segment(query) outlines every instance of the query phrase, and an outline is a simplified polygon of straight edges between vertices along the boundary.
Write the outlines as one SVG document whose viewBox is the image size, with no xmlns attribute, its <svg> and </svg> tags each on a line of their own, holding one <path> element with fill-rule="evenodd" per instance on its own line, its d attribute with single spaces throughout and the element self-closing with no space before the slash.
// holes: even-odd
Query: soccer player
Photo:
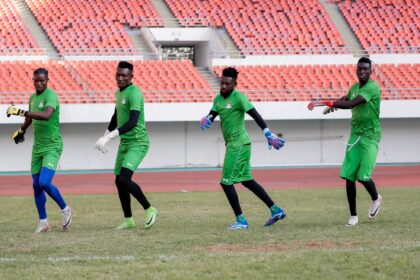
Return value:
<svg viewBox="0 0 420 280">
<path fill-rule="evenodd" d="M 34 135 L 34 142 L 32 151 L 31 172 L 32 176 L 35 202 L 38 211 L 39 221 L 35 233 L 49 232 L 51 227 L 47 220 L 46 205 L 46 192 L 60 207 L 63 218 L 62 223 L 63 230 L 67 230 L 70 226 L 72 219 L 72 214 L 71 210 L 67 205 L 56 186 L 51 183 L 63 148 L 63 144 L 60 132 L 59 123 L 60 108 L 58 98 L 55 92 L 47 87 L 49 79 L 47 70 L 43 68 L 37 68 L 33 74 L 33 81 L 36 92 L 31 95 L 29 102 L 29 111 L 22 110 L 13 105 L 7 108 L 7 116 L 14 115 L 25 117 L 23 125 L 13 134 L 12 139 L 17 144 L 24 141 L 24 135 L 28 127 L 33 123 Z"/>
<path fill-rule="evenodd" d="M 116 228 L 119 229 L 127 229 L 134 228 L 136 225 L 132 215 L 130 197 L 130 193 L 139 202 L 146 211 L 145 228 L 151 227 L 157 221 L 158 212 L 156 208 L 152 207 L 139 186 L 132 179 L 133 174 L 146 155 L 149 148 L 149 140 L 145 124 L 144 113 L 144 98 L 139 88 L 132 83 L 133 73 L 133 64 L 121 60 L 118 65 L 116 73 L 116 81 L 119 89 L 115 92 L 116 108 L 104 136 L 99 139 L 95 145 L 96 149 L 104 153 L 108 151 L 106 144 L 113 139 L 120 136 L 120 143 L 116 160 L 114 172 L 116 176 L 115 182 L 125 219 L 123 223 Z"/>
<path fill-rule="evenodd" d="M 372 71 L 372 64 L 369 58 L 363 57 L 358 60 L 356 72 L 359 81 L 352 85 L 347 94 L 339 99 L 334 101 L 328 100 L 310 102 L 308 106 L 309 110 L 313 110 L 314 106 L 329 106 L 324 111 L 325 115 L 337 109 L 351 109 L 352 114 L 351 127 L 351 131 L 346 150 L 344 162 L 340 173 L 340 177 L 346 180 L 346 189 L 350 212 L 350 217 L 346 226 L 355 226 L 358 222 L 358 218 L 356 208 L 356 179 L 362 184 L 371 196 L 372 202 L 368 212 L 368 219 L 374 219 L 378 214 L 382 200 L 381 195 L 377 192 L 375 184 L 371 177 L 373 171 L 375 166 L 378 149 L 378 145 L 381 137 L 381 132 L 379 116 L 380 110 L 381 92 L 378 83 L 370 79 Z"/>
<path fill-rule="evenodd" d="M 218 115 L 220 116 L 222 133 L 225 141 L 226 149 L 221 180 L 221 185 L 233 210 L 236 217 L 236 222 L 229 227 L 229 229 L 244 229 L 248 228 L 248 223 L 242 212 L 237 193 L 233 184 L 240 183 L 251 191 L 264 202 L 271 212 L 270 219 L 264 224 L 269 227 L 279 220 L 286 217 L 285 211 L 275 204 L 263 188 L 253 178 L 251 174 L 251 167 L 250 163 L 251 149 L 250 139 L 245 128 L 245 113 L 250 115 L 264 132 L 270 148 L 273 147 L 278 150 L 284 145 L 285 141 L 272 133 L 267 126 L 265 122 L 246 96 L 235 89 L 237 82 L 238 73 L 236 69 L 230 67 L 224 69 L 222 74 L 220 94 L 217 95 L 213 101 L 213 106 L 208 115 L 202 118 L 200 123 L 201 129 L 208 129 Z"/>
</svg>

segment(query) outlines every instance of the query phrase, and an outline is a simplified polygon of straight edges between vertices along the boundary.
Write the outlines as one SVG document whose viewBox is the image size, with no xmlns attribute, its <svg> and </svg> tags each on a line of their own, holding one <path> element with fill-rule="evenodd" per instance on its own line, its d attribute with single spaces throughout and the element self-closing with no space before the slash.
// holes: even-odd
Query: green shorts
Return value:
<svg viewBox="0 0 420 280">
<path fill-rule="evenodd" d="M 226 149 L 224 161 L 221 181 L 220 182 L 225 185 L 233 185 L 233 184 L 245 181 L 252 180 L 250 160 L 251 154 L 251 144 L 234 147 L 227 147 Z"/>
<path fill-rule="evenodd" d="M 361 137 L 362 136 L 351 135 L 347 144 L 346 153 L 343 165 L 340 173 L 340 177 L 347 179 L 354 182 L 357 180 L 362 181 L 366 181 L 370 180 L 373 171 L 376 164 L 376 160 L 378 151 L 378 146 L 379 142 L 377 140 Z"/>
<path fill-rule="evenodd" d="M 143 160 L 147 153 L 150 145 L 146 145 L 137 143 L 134 143 L 130 145 L 122 145 L 120 144 L 117 155 L 116 160 L 114 171 L 114 175 L 119 175 L 122 167 L 126 168 L 134 172 L 135 172 L 138 167 Z"/>
<path fill-rule="evenodd" d="M 62 150 L 60 147 L 59 149 L 55 149 L 47 150 L 40 152 L 36 152 L 32 151 L 31 169 L 31 173 L 34 174 L 40 173 L 42 167 L 46 167 L 47 168 L 55 171 L 57 167 L 60 156 L 61 156 Z"/>
</svg>

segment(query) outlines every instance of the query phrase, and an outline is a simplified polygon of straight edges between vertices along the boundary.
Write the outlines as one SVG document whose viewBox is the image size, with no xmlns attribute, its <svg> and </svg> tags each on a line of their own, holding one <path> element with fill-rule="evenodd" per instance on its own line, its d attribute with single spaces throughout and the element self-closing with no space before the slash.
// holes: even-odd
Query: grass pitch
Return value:
<svg viewBox="0 0 420 280">
<path fill-rule="evenodd" d="M 133 212 L 138 228 L 119 232 L 114 228 L 122 222 L 122 213 L 117 195 L 69 195 L 65 197 L 74 212 L 72 228 L 67 232 L 62 232 L 60 228 L 61 217 L 55 203 L 48 199 L 47 208 L 53 228 L 51 233 L 37 235 L 33 234 L 38 219 L 32 197 L 0 197 L 0 279 L 215 279 L 418 279 L 420 272 L 420 187 L 410 188 L 380 189 L 385 201 L 376 221 L 368 221 L 367 212 L 370 203 L 368 195 L 364 189 L 358 188 L 359 226 L 348 228 L 344 226 L 348 218 L 347 202 L 344 189 L 331 189 L 313 190 L 305 189 L 270 191 L 273 199 L 286 209 L 288 217 L 269 228 L 262 227 L 269 214 L 264 205 L 249 191 L 239 191 L 242 207 L 250 225 L 250 229 L 233 231 L 225 229 L 234 218 L 223 192 L 167 193 L 149 193 L 148 196 L 153 205 L 159 209 L 158 223 L 149 230 L 143 229 L 144 212 L 132 199 Z"/>
</svg>

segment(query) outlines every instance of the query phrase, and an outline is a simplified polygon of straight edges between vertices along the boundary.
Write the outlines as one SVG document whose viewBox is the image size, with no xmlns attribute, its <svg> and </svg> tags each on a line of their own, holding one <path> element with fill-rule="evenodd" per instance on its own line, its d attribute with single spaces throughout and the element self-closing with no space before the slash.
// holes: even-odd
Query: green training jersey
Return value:
<svg viewBox="0 0 420 280">
<path fill-rule="evenodd" d="M 131 110 L 135 110 L 140 112 L 138 121 L 135 127 L 131 130 L 126 133 L 121 135 L 121 143 L 128 143 L 132 141 L 135 141 L 141 144 L 149 144 L 149 140 L 145 124 L 144 113 L 144 98 L 140 89 L 136 85 L 132 84 L 126 88 L 122 91 L 118 89 L 115 94 L 117 117 L 117 126 L 120 127 L 124 125 L 129 119 Z"/>
<path fill-rule="evenodd" d="M 380 115 L 380 110 L 381 92 L 378 83 L 374 81 L 370 80 L 361 88 L 359 88 L 359 83 L 355 83 L 350 89 L 347 95 L 347 99 L 351 100 L 360 95 L 364 98 L 366 102 L 361 104 L 357 106 L 352 109 L 351 132 L 352 135 L 364 136 L 365 137 L 377 140 L 378 142 L 381 138 L 381 131 L 379 115 Z"/>
<path fill-rule="evenodd" d="M 45 91 L 38 95 L 35 93 L 31 95 L 29 102 L 29 112 L 44 112 L 46 107 L 52 107 L 54 110 L 49 120 L 37 120 L 33 119 L 32 123 L 34 131 L 34 140 L 33 151 L 41 153 L 52 148 L 62 148 L 62 140 L 60 132 L 59 121 L 60 109 L 58 97 L 56 93 L 48 87 Z"/>
<path fill-rule="evenodd" d="M 243 94 L 238 91 L 234 90 L 226 99 L 220 93 L 214 98 L 212 110 L 218 113 L 220 117 L 221 123 L 221 127 L 226 146 L 231 147 L 238 146 L 251 143 L 247 132 L 245 128 L 245 113 L 254 107 L 248 99 L 246 95 Z"/>
</svg>

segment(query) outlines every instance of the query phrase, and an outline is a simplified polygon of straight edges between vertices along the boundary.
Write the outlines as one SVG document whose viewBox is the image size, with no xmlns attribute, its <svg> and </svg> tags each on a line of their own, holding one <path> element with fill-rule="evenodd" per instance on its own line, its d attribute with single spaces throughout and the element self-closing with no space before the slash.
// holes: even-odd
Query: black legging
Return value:
<svg viewBox="0 0 420 280">
<path fill-rule="evenodd" d="M 126 218 L 132 217 L 131 207 L 131 203 L 130 194 L 137 199 L 144 209 L 147 209 L 151 206 L 141 189 L 139 185 L 132 181 L 133 171 L 123 167 L 120 172 L 120 176 L 116 175 L 115 183 L 117 187 L 120 200 L 123 211 Z"/>
</svg>

